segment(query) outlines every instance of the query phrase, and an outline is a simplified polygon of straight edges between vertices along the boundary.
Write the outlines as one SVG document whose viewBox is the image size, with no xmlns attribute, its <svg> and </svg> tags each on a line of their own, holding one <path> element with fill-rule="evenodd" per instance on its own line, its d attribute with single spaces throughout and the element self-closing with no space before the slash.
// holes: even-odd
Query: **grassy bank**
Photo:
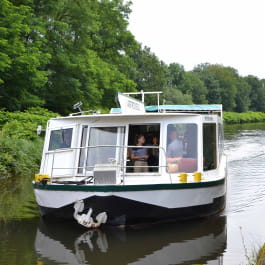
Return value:
<svg viewBox="0 0 265 265">
<path fill-rule="evenodd" d="M 232 112 L 224 112 L 223 114 L 224 120 L 226 124 L 247 123 L 261 122 L 265 122 L 265 113 L 261 112 L 255 112 L 249 111 L 247 112 L 240 113 Z"/>
</svg>

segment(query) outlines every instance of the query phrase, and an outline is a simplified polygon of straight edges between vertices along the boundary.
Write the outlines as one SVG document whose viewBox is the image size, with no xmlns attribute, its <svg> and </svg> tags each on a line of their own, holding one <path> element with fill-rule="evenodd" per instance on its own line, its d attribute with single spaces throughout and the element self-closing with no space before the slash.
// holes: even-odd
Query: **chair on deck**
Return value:
<svg viewBox="0 0 265 265">
<path fill-rule="evenodd" d="M 183 172 L 190 173 L 197 171 L 197 159 L 191 158 L 182 158 L 179 162 L 179 172 Z"/>
</svg>

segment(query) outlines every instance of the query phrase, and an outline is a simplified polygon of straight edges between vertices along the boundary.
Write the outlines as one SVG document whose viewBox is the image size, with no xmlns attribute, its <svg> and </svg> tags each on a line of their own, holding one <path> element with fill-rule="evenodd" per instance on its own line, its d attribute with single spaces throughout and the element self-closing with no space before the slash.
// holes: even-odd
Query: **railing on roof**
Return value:
<svg viewBox="0 0 265 265">
<path fill-rule="evenodd" d="M 141 100 L 144 104 L 145 96 L 145 95 L 149 95 L 156 94 L 157 96 L 157 104 L 159 107 L 160 103 L 160 96 L 158 96 L 164 92 L 160 91 L 153 91 L 145 92 L 142 90 L 139 92 L 132 92 L 122 93 L 122 94 L 130 96 L 131 95 L 141 95 Z"/>
<path fill-rule="evenodd" d="M 198 113 L 211 114 L 216 113 L 222 116 L 222 107 L 221 103 L 216 105 L 163 105 L 155 106 L 157 105 L 151 106 L 146 106 L 145 108 L 146 112 L 150 113 L 154 112 L 171 113 Z M 110 113 L 113 114 L 121 114 L 121 109 L 119 108 L 112 108 Z"/>
<path fill-rule="evenodd" d="M 86 111 L 82 111 L 74 113 L 70 113 L 69 116 L 73 116 L 86 115 L 92 115 L 101 114 L 101 111 L 99 110 L 88 110 Z"/>
</svg>

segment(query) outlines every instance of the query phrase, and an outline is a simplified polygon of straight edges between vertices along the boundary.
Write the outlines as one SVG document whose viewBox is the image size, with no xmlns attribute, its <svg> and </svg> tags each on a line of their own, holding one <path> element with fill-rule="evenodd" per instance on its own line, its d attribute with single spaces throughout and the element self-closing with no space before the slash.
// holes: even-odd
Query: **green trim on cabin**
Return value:
<svg viewBox="0 0 265 265">
<path fill-rule="evenodd" d="M 223 178 L 218 180 L 212 181 L 200 182 L 184 183 L 162 184 L 155 184 L 133 185 L 71 185 L 67 184 L 63 185 L 49 184 L 44 185 L 39 183 L 33 183 L 34 190 L 35 189 L 55 191 L 75 191 L 98 192 L 115 192 L 138 191 L 144 191 L 165 190 L 188 189 L 199 188 L 210 187 L 225 184 L 225 178 Z"/>
</svg>

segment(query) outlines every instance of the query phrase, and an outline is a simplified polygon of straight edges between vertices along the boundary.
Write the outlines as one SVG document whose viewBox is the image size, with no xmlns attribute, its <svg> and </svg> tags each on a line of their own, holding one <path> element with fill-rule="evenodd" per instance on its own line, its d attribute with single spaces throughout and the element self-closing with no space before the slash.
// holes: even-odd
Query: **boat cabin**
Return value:
<svg viewBox="0 0 265 265">
<path fill-rule="evenodd" d="M 60 117 L 52 119 L 48 122 L 47 127 L 40 173 L 49 175 L 51 183 L 64 184 L 70 183 L 91 185 L 96 184 L 112 185 L 117 184 L 171 183 L 180 180 L 173 178 L 183 172 L 189 174 L 196 172 L 211 173 L 217 170 L 221 162 L 220 158 L 223 152 L 222 105 L 161 105 L 144 107 L 142 103 L 129 97 L 119 94 L 125 102 L 120 102 L 121 108 L 112 109 L 110 114 L 101 114 L 95 113 L 87 115 L 83 113 L 72 114 L 67 117 Z"/>
</svg>

